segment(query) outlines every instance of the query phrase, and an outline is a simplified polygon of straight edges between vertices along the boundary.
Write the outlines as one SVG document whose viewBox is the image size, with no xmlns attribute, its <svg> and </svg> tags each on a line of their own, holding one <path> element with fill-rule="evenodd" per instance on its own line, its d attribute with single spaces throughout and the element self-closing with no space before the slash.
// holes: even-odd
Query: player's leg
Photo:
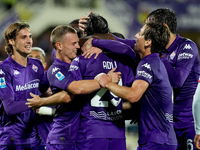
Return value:
<svg viewBox="0 0 200 150">
<path fill-rule="evenodd" d="M 181 130 L 176 130 L 177 138 L 178 142 L 178 146 L 177 150 L 196 150 L 193 139 L 194 139 L 195 135 L 195 131 L 194 127 L 187 127 L 189 128 L 179 129 Z"/>
</svg>

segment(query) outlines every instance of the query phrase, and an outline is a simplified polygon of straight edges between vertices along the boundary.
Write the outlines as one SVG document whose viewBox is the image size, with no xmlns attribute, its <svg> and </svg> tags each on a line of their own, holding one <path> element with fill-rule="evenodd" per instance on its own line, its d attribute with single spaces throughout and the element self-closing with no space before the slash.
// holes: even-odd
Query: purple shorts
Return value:
<svg viewBox="0 0 200 150">
<path fill-rule="evenodd" d="M 175 129 L 176 134 L 178 142 L 178 146 L 177 150 L 196 150 L 194 143 L 195 131 L 194 126 L 190 127 L 181 129 Z"/>
<path fill-rule="evenodd" d="M 0 150 L 24 150 L 28 149 L 35 150 L 45 150 L 45 146 L 43 145 L 41 145 L 41 143 L 36 142 L 32 144 L 15 145 L 0 145 Z"/>
<path fill-rule="evenodd" d="M 98 139 L 99 138 L 92 139 L 94 138 L 89 139 L 83 138 L 85 139 L 78 139 L 77 144 L 77 150 L 126 150 L 126 140 L 124 139 L 105 138 L 105 139 L 100 138 Z"/>
<path fill-rule="evenodd" d="M 162 144 L 150 142 L 149 142 L 145 144 L 143 144 L 138 146 L 137 150 L 177 150 L 177 145 L 172 145 Z"/>
<path fill-rule="evenodd" d="M 70 145 L 66 144 L 52 144 L 46 143 L 46 150 L 76 150 L 76 148 L 75 144 L 68 144 Z"/>
</svg>

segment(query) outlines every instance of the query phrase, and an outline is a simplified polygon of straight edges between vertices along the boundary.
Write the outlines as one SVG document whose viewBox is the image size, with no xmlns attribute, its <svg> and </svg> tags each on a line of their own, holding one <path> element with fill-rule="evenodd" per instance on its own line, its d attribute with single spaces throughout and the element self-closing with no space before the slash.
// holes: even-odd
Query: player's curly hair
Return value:
<svg viewBox="0 0 200 150">
<path fill-rule="evenodd" d="M 94 13 L 92 13 L 87 17 L 89 17 L 87 22 L 86 24 L 86 28 L 85 32 L 87 36 L 92 35 L 95 33 L 109 33 L 110 31 L 109 29 L 107 20 L 103 17 Z"/>
<path fill-rule="evenodd" d="M 170 36 L 169 30 L 166 25 L 164 25 L 160 23 L 152 22 L 148 22 L 147 24 L 146 22 L 146 27 L 143 34 L 144 35 L 144 39 L 146 40 L 150 39 L 152 41 L 151 46 L 151 52 L 153 53 L 157 53 L 161 54 L 165 49 L 167 44 L 168 44 Z"/>
</svg>

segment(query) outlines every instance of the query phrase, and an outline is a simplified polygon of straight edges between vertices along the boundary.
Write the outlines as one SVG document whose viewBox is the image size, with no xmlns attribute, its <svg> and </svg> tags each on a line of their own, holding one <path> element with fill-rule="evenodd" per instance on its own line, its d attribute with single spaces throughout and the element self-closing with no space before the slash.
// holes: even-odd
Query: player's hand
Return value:
<svg viewBox="0 0 200 150">
<path fill-rule="evenodd" d="M 194 140 L 195 147 L 199 150 L 200 150 L 200 135 L 197 135 L 196 133 Z"/>
<path fill-rule="evenodd" d="M 112 82 L 112 78 L 106 74 L 104 73 L 95 77 L 95 80 L 97 80 L 99 84 L 103 87 L 105 87 L 107 84 Z"/>
<path fill-rule="evenodd" d="M 110 77 L 111 77 L 111 82 L 116 83 L 118 83 L 121 77 L 121 72 L 113 72 L 117 69 L 115 68 L 111 70 L 106 74 Z"/>
<path fill-rule="evenodd" d="M 85 31 L 87 27 L 86 24 L 87 24 L 87 20 L 90 18 L 87 16 L 85 17 L 81 17 L 79 20 L 79 25 L 78 23 L 79 28 L 84 34 L 84 36 L 86 36 L 88 35 L 85 35 Z"/>
<path fill-rule="evenodd" d="M 111 70 L 106 74 L 104 74 L 104 73 L 95 77 L 95 81 L 96 79 L 102 87 L 106 87 L 107 84 L 113 82 L 114 83 L 118 83 L 121 77 L 121 72 L 113 72 L 117 69 L 115 68 Z"/>
<path fill-rule="evenodd" d="M 88 36 L 85 34 L 85 31 L 87 27 L 87 22 L 89 19 L 89 17 L 88 16 L 92 13 L 94 12 L 90 12 L 89 15 L 88 15 L 84 17 L 80 17 L 78 27 L 79 25 L 79 29 L 84 33 L 84 36 Z"/>
<path fill-rule="evenodd" d="M 90 48 L 82 54 L 84 57 L 85 58 L 89 58 L 93 55 L 95 54 L 94 60 L 95 59 L 96 59 L 101 52 L 102 54 L 102 50 L 100 48 L 94 47 L 92 47 Z"/>
<path fill-rule="evenodd" d="M 29 94 L 34 98 L 28 99 L 26 100 L 29 101 L 24 104 L 28 105 L 29 108 L 36 109 L 41 107 L 41 98 L 37 95 L 35 95 L 32 93 Z"/>
</svg>

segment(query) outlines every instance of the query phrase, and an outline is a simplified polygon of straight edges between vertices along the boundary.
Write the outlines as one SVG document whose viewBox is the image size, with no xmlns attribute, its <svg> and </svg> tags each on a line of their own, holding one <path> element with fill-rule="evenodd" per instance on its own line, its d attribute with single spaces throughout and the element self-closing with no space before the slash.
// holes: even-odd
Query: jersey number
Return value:
<svg viewBox="0 0 200 150">
<path fill-rule="evenodd" d="M 107 89 L 105 88 L 101 88 L 97 93 L 91 100 L 91 106 L 96 107 L 108 107 L 108 101 L 101 101 L 102 96 L 106 93 Z M 114 94 L 115 93 L 110 92 L 110 93 L 114 98 L 111 99 L 111 103 L 116 107 L 118 106 L 121 101 L 121 97 L 119 100 L 114 99 L 119 97 Z M 120 79 L 120 82 L 119 80 L 118 85 L 122 86 L 122 79 Z"/>
</svg>

